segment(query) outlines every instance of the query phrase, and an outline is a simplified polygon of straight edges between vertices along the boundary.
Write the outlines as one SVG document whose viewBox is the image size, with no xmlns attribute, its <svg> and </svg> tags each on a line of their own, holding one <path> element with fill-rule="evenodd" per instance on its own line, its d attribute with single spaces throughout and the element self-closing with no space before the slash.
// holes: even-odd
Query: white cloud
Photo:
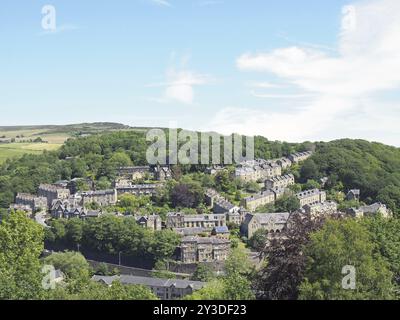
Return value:
<svg viewBox="0 0 400 320">
<path fill-rule="evenodd" d="M 165 98 L 168 100 L 174 100 L 185 104 L 189 104 L 193 103 L 194 99 L 194 86 L 204 85 L 210 82 L 211 80 L 210 76 L 197 74 L 187 70 L 177 71 L 174 69 L 170 69 L 167 73 L 167 82 L 165 92 Z"/>
<path fill-rule="evenodd" d="M 195 87 L 212 83 L 214 81 L 212 77 L 208 75 L 200 74 L 191 71 L 186 68 L 187 58 L 185 58 L 183 62 L 180 70 L 178 70 L 174 67 L 169 68 L 166 73 L 165 80 L 164 82 L 147 85 L 146 87 L 165 87 L 164 93 L 162 98 L 152 98 L 151 100 L 156 102 L 163 103 L 174 101 L 184 104 L 193 104 L 195 97 Z"/>
<path fill-rule="evenodd" d="M 297 141 L 307 139 L 318 140 L 322 137 L 329 139 L 343 137 L 343 133 L 352 137 L 361 137 L 367 130 L 360 130 L 357 116 L 353 116 L 354 126 L 347 118 L 343 127 L 344 119 L 349 113 L 361 115 L 363 128 L 380 128 L 378 133 L 375 129 L 377 139 L 389 143 L 394 143 L 393 134 L 400 138 L 400 128 L 388 127 L 394 120 L 385 116 L 386 105 L 376 95 L 400 88 L 400 0 L 371 0 L 344 7 L 342 13 L 342 26 L 338 36 L 338 50 L 337 54 L 317 49 L 298 46 L 276 49 L 270 52 L 253 54 L 247 53 L 238 58 L 237 63 L 238 68 L 243 71 L 254 71 L 271 73 L 302 91 L 301 95 L 315 94 L 306 107 L 296 111 L 267 113 L 261 110 L 254 111 L 248 108 L 227 108 L 216 115 L 213 123 L 224 130 L 228 128 L 233 131 L 243 130 L 249 135 L 251 131 L 276 139 Z M 372 113 L 371 110 L 376 111 L 379 115 Z M 368 139 L 375 139 L 371 135 Z M 231 123 L 224 119 L 230 119 Z"/>
</svg>

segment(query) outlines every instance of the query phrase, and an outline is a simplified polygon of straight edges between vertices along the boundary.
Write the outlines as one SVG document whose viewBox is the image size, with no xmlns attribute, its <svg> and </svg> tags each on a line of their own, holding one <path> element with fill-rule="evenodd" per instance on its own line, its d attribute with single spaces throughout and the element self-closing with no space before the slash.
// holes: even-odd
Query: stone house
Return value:
<svg viewBox="0 0 400 320">
<path fill-rule="evenodd" d="M 144 286 L 150 289 L 159 299 L 164 300 L 171 300 L 180 299 L 187 295 L 191 295 L 195 291 L 200 289 L 205 286 L 206 283 L 198 281 L 194 281 L 178 279 L 166 279 L 147 277 L 134 276 L 130 275 L 110 276 L 104 276 L 94 275 L 92 278 L 93 281 L 99 282 L 110 287 L 114 281 L 118 281 L 125 285 L 139 285 Z"/>
<path fill-rule="evenodd" d="M 200 228 L 211 229 L 215 227 L 224 226 L 226 225 L 226 219 L 225 215 L 218 214 L 202 215 L 185 215 L 181 213 L 168 213 L 166 219 L 166 227 L 171 229 L 176 228 Z"/>
<path fill-rule="evenodd" d="M 337 203 L 333 201 L 326 201 L 322 203 L 320 202 L 319 202 L 311 204 L 308 204 L 303 207 L 305 211 L 305 213 L 312 217 L 324 216 L 331 215 L 337 212 Z"/>
<path fill-rule="evenodd" d="M 301 207 L 303 207 L 310 204 L 321 202 L 325 202 L 326 200 L 326 192 L 318 189 L 313 189 L 311 190 L 307 190 L 296 194 L 296 197 L 299 199 Z"/>
<path fill-rule="evenodd" d="M 47 207 L 49 207 L 50 208 L 54 200 L 61 199 L 67 199 L 70 195 L 70 190 L 56 185 L 46 184 L 41 184 L 38 189 L 38 196 L 47 198 Z"/>
<path fill-rule="evenodd" d="M 181 242 L 181 261 L 185 263 L 208 262 L 225 261 L 229 255 L 230 247 L 230 240 L 213 237 L 204 238 L 202 237 L 184 237 Z"/>
<path fill-rule="evenodd" d="M 15 202 L 16 205 L 20 205 L 29 206 L 33 212 L 41 210 L 46 210 L 48 207 L 47 198 L 46 198 L 42 196 L 38 196 L 30 194 L 22 193 L 18 193 L 16 197 Z"/>
<path fill-rule="evenodd" d="M 293 174 L 287 174 L 289 175 L 279 176 L 273 177 L 268 179 L 264 182 L 266 190 L 267 189 L 275 189 L 286 188 L 291 185 L 295 184 L 295 179 Z"/>
<path fill-rule="evenodd" d="M 275 202 L 275 193 L 269 190 L 262 192 L 243 199 L 241 205 L 248 210 L 249 210 L 253 212 L 259 207 L 264 205 L 271 204 Z"/>
<path fill-rule="evenodd" d="M 292 163 L 297 163 L 302 162 L 306 160 L 310 157 L 312 156 L 313 152 L 311 151 L 307 151 L 305 152 L 300 152 L 289 155 L 289 157 L 288 157 Z"/>
<path fill-rule="evenodd" d="M 388 209 L 386 205 L 378 202 L 370 205 L 362 206 L 358 209 L 354 208 L 349 209 L 348 208 L 347 213 L 353 217 L 359 218 L 360 217 L 369 216 L 380 215 L 385 218 L 389 218 L 393 216 L 393 213 Z"/>
<path fill-rule="evenodd" d="M 117 190 L 115 189 L 111 189 L 107 190 L 103 190 L 91 191 L 83 192 L 80 194 L 82 198 L 82 204 L 85 208 L 85 204 L 96 203 L 102 206 L 116 205 L 118 199 Z"/>
</svg>

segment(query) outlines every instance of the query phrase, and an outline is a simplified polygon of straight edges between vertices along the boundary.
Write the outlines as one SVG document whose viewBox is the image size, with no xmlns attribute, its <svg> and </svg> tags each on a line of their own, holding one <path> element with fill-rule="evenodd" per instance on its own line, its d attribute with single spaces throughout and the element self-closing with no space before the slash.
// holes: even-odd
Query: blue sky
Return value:
<svg viewBox="0 0 400 320">
<path fill-rule="evenodd" d="M 392 56 L 395 49 L 385 50 L 377 49 L 384 58 L 388 55 L 392 68 L 385 69 L 384 85 L 364 82 L 365 77 L 377 80 L 375 76 L 380 74 L 365 72 L 366 61 L 375 61 L 377 54 L 353 61 L 355 53 L 369 51 L 387 35 L 396 32 L 398 13 L 382 20 L 378 8 L 397 12 L 396 0 L 359 1 L 355 3 L 338 0 L 271 1 L 267 0 L 206 0 L 56 1 L 42 1 L 4 0 L 0 2 L 0 95 L 1 125 L 52 124 L 103 121 L 114 121 L 136 126 L 162 126 L 175 125 L 186 128 L 264 135 L 272 139 L 289 140 L 327 140 L 344 137 L 362 138 L 396 144 L 400 136 L 398 129 L 389 129 L 394 118 L 398 115 L 398 78 L 387 74 L 394 72 L 399 61 Z M 56 31 L 50 32 L 42 29 L 42 6 L 50 4 L 56 9 Z M 352 12 L 342 11 L 347 4 L 355 10 L 356 28 L 343 30 L 346 17 L 352 21 Z M 374 17 L 378 26 L 372 35 L 363 22 L 371 19 L 371 12 L 378 12 Z M 385 119 L 377 118 L 374 109 L 376 102 L 391 114 Z M 348 84 L 344 87 L 347 80 L 339 78 L 335 71 L 342 68 L 349 77 Z M 376 69 L 382 70 L 385 66 L 377 65 Z M 353 88 L 354 82 L 363 83 Z M 349 94 L 347 88 L 356 93 Z"/>
</svg>

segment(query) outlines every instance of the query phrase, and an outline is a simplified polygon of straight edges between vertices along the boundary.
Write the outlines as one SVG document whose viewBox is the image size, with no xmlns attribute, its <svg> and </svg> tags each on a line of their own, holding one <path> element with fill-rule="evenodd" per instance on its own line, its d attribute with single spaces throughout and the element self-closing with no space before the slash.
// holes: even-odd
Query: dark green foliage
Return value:
<svg viewBox="0 0 400 320">
<path fill-rule="evenodd" d="M 326 143 L 318 143 L 315 154 L 308 160 L 304 164 L 301 170 L 301 179 L 304 183 L 309 179 L 318 179 L 327 176 L 329 180 L 326 187 L 330 190 L 342 191 L 346 192 L 351 189 L 361 189 L 361 200 L 368 203 L 378 201 L 385 203 L 396 214 L 400 214 L 400 149 L 388 146 L 378 143 L 371 143 L 366 141 L 345 139 Z"/>
<path fill-rule="evenodd" d="M 127 217 L 123 218 L 112 215 L 103 215 L 102 217 L 85 220 L 73 219 L 68 220 L 60 219 L 54 220 L 50 222 L 51 228 L 46 231 L 46 239 L 49 243 L 62 244 L 72 248 L 77 248 L 78 243 L 82 247 L 101 252 L 115 254 L 122 252 L 127 255 L 138 256 L 146 256 L 155 260 L 169 258 L 174 252 L 176 247 L 179 243 L 180 236 L 170 230 L 163 230 L 154 232 L 148 229 L 143 228 L 138 225 L 133 217 Z"/>
</svg>

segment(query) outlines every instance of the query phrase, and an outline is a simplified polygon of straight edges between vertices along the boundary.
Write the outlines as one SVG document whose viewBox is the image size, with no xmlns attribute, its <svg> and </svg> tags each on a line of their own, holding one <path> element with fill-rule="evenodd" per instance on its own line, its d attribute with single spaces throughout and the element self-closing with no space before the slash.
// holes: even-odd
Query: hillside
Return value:
<svg viewBox="0 0 400 320">
<path fill-rule="evenodd" d="M 343 139 L 326 143 L 316 143 L 316 153 L 304 163 L 300 173 L 301 180 L 304 182 L 310 179 L 319 181 L 323 177 L 329 177 L 326 187 L 329 191 L 334 192 L 345 191 L 351 189 L 361 189 L 361 199 L 368 203 L 375 201 L 381 201 L 390 207 L 395 213 L 400 214 L 400 149 L 382 144 L 360 140 Z"/>
<path fill-rule="evenodd" d="M 285 156 L 293 152 L 314 148 L 316 152 L 300 169 L 296 167 L 292 170 L 299 182 L 310 185 L 321 186 L 320 179 L 328 176 L 328 181 L 325 186 L 330 197 L 335 200 L 339 200 L 348 190 L 354 188 L 361 189 L 361 198 L 364 202 L 369 203 L 380 201 L 388 205 L 395 213 L 399 214 L 400 202 L 400 149 L 386 145 L 359 140 L 341 140 L 324 143 L 315 143 L 293 144 L 270 141 L 262 137 L 256 137 L 255 144 L 255 155 L 260 158 L 269 159 Z M 34 192 L 39 184 L 45 182 L 51 183 L 61 179 L 69 179 L 77 177 L 91 177 L 96 181 L 112 181 L 115 176 L 116 167 L 126 165 L 146 165 L 145 153 L 149 144 L 145 138 L 145 130 L 130 129 L 125 130 L 79 137 L 68 141 L 58 150 L 37 155 L 26 155 L 21 158 L 9 162 L 0 168 L 0 206 L 6 208 L 13 200 L 16 192 Z M 205 166 L 182 166 L 181 170 L 185 173 L 202 171 Z"/>
</svg>

